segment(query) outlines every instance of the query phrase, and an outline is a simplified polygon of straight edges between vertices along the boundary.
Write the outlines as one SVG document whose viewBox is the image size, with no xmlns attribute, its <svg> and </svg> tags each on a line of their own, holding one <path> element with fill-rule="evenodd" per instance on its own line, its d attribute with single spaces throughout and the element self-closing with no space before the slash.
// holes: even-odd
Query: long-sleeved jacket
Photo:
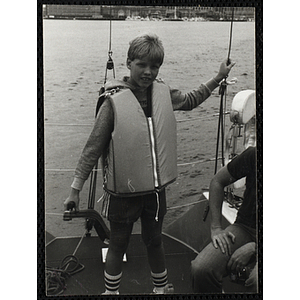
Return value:
<svg viewBox="0 0 300 300">
<path fill-rule="evenodd" d="M 75 189 L 81 190 L 91 171 L 99 158 L 108 147 L 111 139 L 111 135 L 114 129 L 114 113 L 110 100 L 106 99 L 101 106 L 95 121 L 94 127 L 83 150 L 75 171 L 75 176 L 71 186 Z M 213 89 L 217 87 L 216 83 L 213 79 L 204 84 L 201 84 L 199 88 L 185 94 L 178 90 L 169 88 L 171 101 L 172 102 L 173 110 L 192 110 L 206 100 L 210 96 Z M 105 85 L 105 90 L 108 91 L 118 87 L 121 88 L 128 88 L 135 94 L 135 87 L 127 82 L 128 78 L 126 77 L 121 81 L 114 81 Z"/>
</svg>

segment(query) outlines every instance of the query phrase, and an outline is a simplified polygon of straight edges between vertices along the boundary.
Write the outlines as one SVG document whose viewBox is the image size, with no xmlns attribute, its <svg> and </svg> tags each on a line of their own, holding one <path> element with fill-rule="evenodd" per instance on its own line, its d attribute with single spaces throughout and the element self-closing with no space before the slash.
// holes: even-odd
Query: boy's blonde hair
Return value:
<svg viewBox="0 0 300 300">
<path fill-rule="evenodd" d="M 164 57 L 164 49 L 161 41 L 156 34 L 145 34 L 140 36 L 139 36 L 132 40 L 129 44 L 129 48 L 127 56 L 132 61 L 135 59 L 144 59 L 146 58 L 150 60 L 158 63 L 162 65 Z"/>
</svg>

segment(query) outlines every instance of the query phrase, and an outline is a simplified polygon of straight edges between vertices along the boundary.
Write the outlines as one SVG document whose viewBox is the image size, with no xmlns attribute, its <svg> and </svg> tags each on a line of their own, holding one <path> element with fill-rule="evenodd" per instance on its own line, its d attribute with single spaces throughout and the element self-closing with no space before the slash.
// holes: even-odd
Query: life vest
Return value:
<svg viewBox="0 0 300 300">
<path fill-rule="evenodd" d="M 161 189 L 176 179 L 177 175 L 177 159 L 176 122 L 171 101 L 170 93 L 168 87 L 162 83 L 154 82 L 152 90 L 152 117 L 147 118 L 139 102 L 130 89 L 122 89 L 111 95 L 110 98 L 114 113 L 114 128 L 108 150 L 104 165 L 104 189 L 111 194 L 125 197 L 135 195 L 152 193 Z"/>
</svg>

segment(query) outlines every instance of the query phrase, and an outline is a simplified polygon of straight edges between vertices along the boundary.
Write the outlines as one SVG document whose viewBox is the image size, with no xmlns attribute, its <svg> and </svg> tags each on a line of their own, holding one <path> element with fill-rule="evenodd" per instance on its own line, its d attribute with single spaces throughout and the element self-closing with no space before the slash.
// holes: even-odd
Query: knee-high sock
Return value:
<svg viewBox="0 0 300 300">
<path fill-rule="evenodd" d="M 120 274 L 116 275 L 111 275 L 104 271 L 105 285 L 106 290 L 110 292 L 114 292 L 118 291 L 119 288 L 122 275 L 122 271 Z"/>
<path fill-rule="evenodd" d="M 167 270 L 166 270 L 161 273 L 154 273 L 151 271 L 152 280 L 154 285 L 156 289 L 164 288 L 167 285 L 168 281 L 167 274 Z"/>
</svg>

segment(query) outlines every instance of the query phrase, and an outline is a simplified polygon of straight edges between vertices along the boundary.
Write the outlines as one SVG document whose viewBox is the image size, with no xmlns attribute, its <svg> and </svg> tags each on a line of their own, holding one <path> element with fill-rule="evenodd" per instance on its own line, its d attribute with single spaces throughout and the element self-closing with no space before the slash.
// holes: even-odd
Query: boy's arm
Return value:
<svg viewBox="0 0 300 300">
<path fill-rule="evenodd" d="M 217 76 L 211 79 L 205 83 L 200 85 L 201 86 L 197 89 L 183 95 L 179 90 L 172 89 L 170 90 L 173 107 L 173 110 L 191 110 L 198 106 L 206 100 L 211 94 L 214 89 L 218 87 L 223 78 L 227 77 L 231 69 L 235 63 L 231 63 L 227 65 L 227 61 L 223 61 L 220 66 Z"/>
<path fill-rule="evenodd" d="M 110 102 L 107 98 L 102 105 L 95 121 L 94 127 L 82 152 L 75 171 L 75 176 L 73 182 L 71 186 L 72 188 L 80 191 L 97 161 L 102 154 L 104 149 L 108 146 L 111 136 L 113 130 L 114 122 L 113 110 Z"/>
<path fill-rule="evenodd" d="M 183 94 L 180 90 L 176 89 L 170 89 L 171 98 L 172 100 L 173 110 L 191 110 L 198 106 L 202 103 L 210 96 L 212 92 L 218 85 L 212 78 L 211 80 L 204 84 L 201 84 L 199 88 L 185 94 Z"/>
</svg>

